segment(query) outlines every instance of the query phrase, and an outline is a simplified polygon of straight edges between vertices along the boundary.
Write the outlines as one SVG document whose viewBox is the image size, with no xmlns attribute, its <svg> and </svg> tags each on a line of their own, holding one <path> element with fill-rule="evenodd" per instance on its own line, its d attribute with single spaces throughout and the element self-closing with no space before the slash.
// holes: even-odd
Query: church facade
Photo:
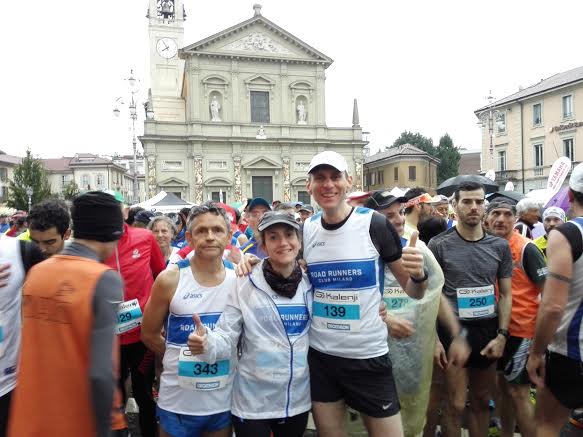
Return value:
<svg viewBox="0 0 583 437">
<path fill-rule="evenodd" d="M 253 197 L 263 197 L 270 200 L 311 202 L 306 189 L 306 170 L 311 158 L 317 153 L 326 150 L 334 150 L 345 156 L 354 179 L 354 190 L 362 190 L 363 147 L 368 143 L 363 139 L 355 100 L 352 127 L 327 128 L 325 116 L 325 72 L 333 60 L 262 16 L 260 5 L 254 5 L 254 15 L 249 19 L 193 44 L 184 45 L 184 8 L 181 0 L 149 0 L 150 73 L 151 87 L 147 104 L 149 109 L 141 140 L 146 161 L 148 195 L 152 196 L 162 190 L 175 193 L 185 200 L 197 203 L 212 199 L 230 203 Z"/>
</svg>

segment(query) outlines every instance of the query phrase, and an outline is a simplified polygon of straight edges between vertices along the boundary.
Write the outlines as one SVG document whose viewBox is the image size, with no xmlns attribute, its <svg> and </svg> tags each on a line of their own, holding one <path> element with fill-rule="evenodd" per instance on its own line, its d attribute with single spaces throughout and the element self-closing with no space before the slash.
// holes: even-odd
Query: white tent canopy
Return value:
<svg viewBox="0 0 583 437">
<path fill-rule="evenodd" d="M 185 207 L 190 207 L 195 205 L 181 199 L 173 193 L 168 193 L 164 191 L 161 191 L 153 197 L 140 203 L 131 206 L 134 207 L 141 207 L 149 211 L 167 213 L 176 212 Z"/>
</svg>

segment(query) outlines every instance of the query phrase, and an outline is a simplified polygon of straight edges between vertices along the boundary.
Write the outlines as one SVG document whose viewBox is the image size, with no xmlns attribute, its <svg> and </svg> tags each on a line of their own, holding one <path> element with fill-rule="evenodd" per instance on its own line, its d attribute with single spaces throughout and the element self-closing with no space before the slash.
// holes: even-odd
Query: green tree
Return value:
<svg viewBox="0 0 583 437">
<path fill-rule="evenodd" d="M 33 156 L 29 148 L 20 165 L 16 166 L 14 170 L 13 180 L 9 181 L 7 206 L 20 210 L 28 210 L 28 196 L 26 193 L 26 188 L 31 187 L 33 191 L 32 198 L 32 205 L 52 196 L 47 175 L 41 160 Z"/>
<path fill-rule="evenodd" d="M 436 149 L 431 138 L 426 137 L 419 133 L 415 133 L 407 131 L 404 131 L 395 141 L 391 147 L 394 147 L 406 144 L 410 144 L 424 151 L 430 155 L 436 157 Z"/>
<path fill-rule="evenodd" d="M 63 188 L 63 193 L 62 191 L 63 198 L 67 200 L 71 200 L 77 196 L 80 192 L 80 188 L 79 187 L 74 180 L 70 180 Z"/>
<path fill-rule="evenodd" d="M 447 179 L 458 175 L 459 167 L 459 163 L 461 156 L 458 149 L 454 145 L 452 138 L 447 133 L 442 136 L 436 149 L 436 156 L 440 161 L 437 171 L 438 184 L 439 184 Z"/>
</svg>

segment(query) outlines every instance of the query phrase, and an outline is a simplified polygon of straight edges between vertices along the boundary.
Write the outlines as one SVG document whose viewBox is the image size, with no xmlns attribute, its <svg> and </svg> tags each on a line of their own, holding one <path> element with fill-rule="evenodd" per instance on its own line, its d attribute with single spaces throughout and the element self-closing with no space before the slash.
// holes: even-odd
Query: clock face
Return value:
<svg viewBox="0 0 583 437">
<path fill-rule="evenodd" d="M 176 43 L 173 39 L 169 38 L 161 38 L 157 43 L 156 47 L 159 55 L 164 58 L 167 59 L 173 58 L 177 53 L 178 48 Z"/>
</svg>

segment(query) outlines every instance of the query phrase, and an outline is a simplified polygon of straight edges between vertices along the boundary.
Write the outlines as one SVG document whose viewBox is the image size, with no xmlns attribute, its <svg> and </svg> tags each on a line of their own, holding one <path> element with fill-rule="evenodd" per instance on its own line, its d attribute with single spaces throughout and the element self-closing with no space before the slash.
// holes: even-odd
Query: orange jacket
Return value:
<svg viewBox="0 0 583 437">
<path fill-rule="evenodd" d="M 89 378 L 91 334 L 93 321 L 93 299 L 96 285 L 101 275 L 109 268 L 105 265 L 89 259 L 75 256 L 56 255 L 31 269 L 23 289 L 23 325 L 18 384 L 15 390 L 9 425 L 9 437 L 45 437 L 54 436 L 65 437 L 94 436 L 96 433 Z"/>
</svg>

